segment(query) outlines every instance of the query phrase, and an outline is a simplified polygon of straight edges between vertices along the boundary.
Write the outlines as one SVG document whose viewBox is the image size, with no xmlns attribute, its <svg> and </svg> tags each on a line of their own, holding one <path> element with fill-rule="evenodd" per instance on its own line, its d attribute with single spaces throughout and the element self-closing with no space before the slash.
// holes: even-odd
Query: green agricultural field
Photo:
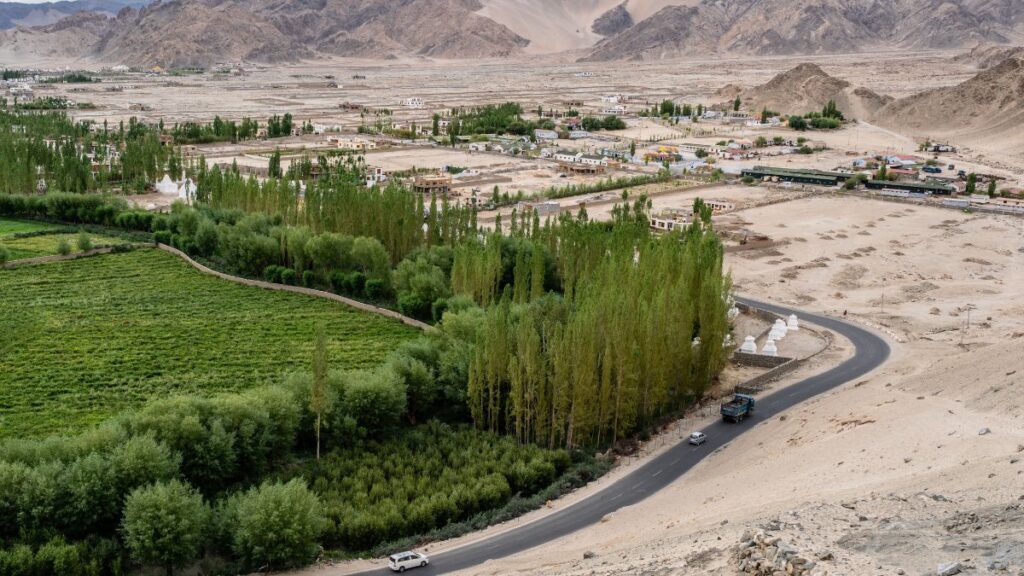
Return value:
<svg viewBox="0 0 1024 576">
<path fill-rule="evenodd" d="M 416 337 L 419 332 L 396 321 L 364 313 L 327 300 L 243 286 L 204 275 L 172 255 L 156 250 L 144 250 L 0 271 L 0 407 L 0 437 L 35 436 L 76 431 L 154 398 L 181 393 L 204 395 L 253 387 L 278 380 L 286 372 L 310 367 L 315 326 L 321 322 L 326 327 L 331 368 L 368 368 L 379 364 L 398 343 Z"/>
<path fill-rule="evenodd" d="M 0 238 L 14 234 L 18 234 L 48 230 L 56 230 L 60 228 L 59 226 L 47 223 L 31 221 L 12 220 L 0 218 Z"/>
<path fill-rule="evenodd" d="M 70 246 L 73 253 L 80 252 L 77 243 L 79 234 L 65 233 L 57 233 L 44 235 L 15 238 L 7 237 L 0 237 L 0 245 L 8 248 L 11 260 L 39 257 L 58 254 L 58 246 L 61 240 L 66 240 Z M 94 248 L 125 243 L 125 240 L 115 237 L 91 233 L 89 235 Z"/>
</svg>

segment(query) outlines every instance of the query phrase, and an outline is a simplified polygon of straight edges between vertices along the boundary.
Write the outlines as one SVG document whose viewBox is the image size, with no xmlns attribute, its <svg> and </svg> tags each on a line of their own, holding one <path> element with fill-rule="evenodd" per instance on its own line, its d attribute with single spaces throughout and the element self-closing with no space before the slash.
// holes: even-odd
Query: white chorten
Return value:
<svg viewBox="0 0 1024 576">
<path fill-rule="evenodd" d="M 757 354 L 757 347 L 756 342 L 754 336 L 747 336 L 744 341 L 740 348 L 740 352 L 751 354 Z"/>
<path fill-rule="evenodd" d="M 775 357 L 779 353 L 774 340 L 769 338 L 765 344 L 762 350 L 763 355 Z"/>
<path fill-rule="evenodd" d="M 795 314 L 791 314 L 788 318 L 787 325 L 787 329 L 790 331 L 799 331 L 799 323 L 798 318 Z"/>
<path fill-rule="evenodd" d="M 787 331 L 787 326 L 785 322 L 781 319 L 777 319 L 770 332 L 769 338 L 773 340 L 780 340 L 786 337 Z"/>
</svg>

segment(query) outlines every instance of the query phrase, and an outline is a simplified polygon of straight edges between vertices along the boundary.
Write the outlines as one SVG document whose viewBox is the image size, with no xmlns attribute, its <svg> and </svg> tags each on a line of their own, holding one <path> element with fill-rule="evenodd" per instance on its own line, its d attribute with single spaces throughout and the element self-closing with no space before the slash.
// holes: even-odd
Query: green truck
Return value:
<svg viewBox="0 0 1024 576">
<path fill-rule="evenodd" d="M 755 400 L 753 396 L 737 393 L 731 400 L 721 405 L 721 413 L 724 420 L 734 422 L 740 422 L 754 411 L 755 404 Z"/>
</svg>

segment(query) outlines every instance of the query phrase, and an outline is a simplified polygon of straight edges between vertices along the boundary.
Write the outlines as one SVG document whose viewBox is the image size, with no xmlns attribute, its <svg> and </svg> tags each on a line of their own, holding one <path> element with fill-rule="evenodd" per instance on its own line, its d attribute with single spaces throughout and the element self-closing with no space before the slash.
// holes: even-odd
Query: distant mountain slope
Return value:
<svg viewBox="0 0 1024 576">
<path fill-rule="evenodd" d="M 778 75 L 765 84 L 741 92 L 740 96 L 747 108 L 758 111 L 766 107 L 771 110 L 785 114 L 802 114 L 814 111 L 820 111 L 827 102 L 834 101 L 839 109 L 848 118 L 866 119 L 871 117 L 881 108 L 893 101 L 893 97 L 880 95 L 866 88 L 853 86 L 847 81 L 829 75 L 817 65 L 806 63 Z M 723 95 L 729 91 L 722 89 Z"/>
<path fill-rule="evenodd" d="M 46 26 L 54 23 L 70 15 L 82 12 L 99 12 L 112 16 L 125 6 L 132 6 L 139 7 L 146 4 L 146 0 L 87 0 L 69 1 L 65 1 L 34 4 L 28 4 L 16 2 L 0 2 L 0 30 L 9 29 L 19 26 Z"/>
<path fill-rule="evenodd" d="M 1003 43 L 1021 38 L 1024 33 L 1024 2 L 1009 0 L 894 0 L 887 2 L 872 0 L 704 0 L 695 6 L 667 6 L 649 18 L 622 32 L 597 44 L 586 60 L 597 61 L 632 59 L 640 60 L 683 57 L 698 54 L 756 54 L 763 55 L 843 53 L 882 48 L 931 49 L 969 46 L 984 41 Z"/>
<path fill-rule="evenodd" d="M 1009 58 L 1020 56 L 1024 56 L 1024 46 L 1010 46 L 988 43 L 980 43 L 968 52 L 958 55 L 952 59 L 954 62 L 972 65 L 979 69 L 983 70 L 991 68 L 998 65 Z"/>
<path fill-rule="evenodd" d="M 633 26 L 634 24 L 633 18 L 626 8 L 626 2 L 623 2 L 600 16 L 593 22 L 591 28 L 594 32 L 603 36 L 612 36 L 621 32 Z"/>
<path fill-rule="evenodd" d="M 904 131 L 931 134 L 975 136 L 994 139 L 1011 134 L 1017 135 L 1024 124 L 1024 58 L 1012 57 L 956 86 L 934 89 L 892 102 L 877 112 L 874 119 L 877 123 Z"/>
<path fill-rule="evenodd" d="M 74 60 L 87 55 L 82 48 L 94 45 L 103 37 L 109 26 L 109 19 L 104 14 L 89 12 L 80 12 L 68 16 L 51 25 L 32 28 L 17 28 L 0 31 L 0 56 L 6 61 L 12 62 L 15 66 L 20 62 L 31 61 L 40 57 L 64 60 Z"/>
<path fill-rule="evenodd" d="M 84 22 L 77 54 L 137 65 L 201 65 L 230 60 L 282 61 L 314 57 L 320 54 L 386 59 L 398 56 L 422 56 L 438 58 L 490 58 L 574 51 L 590 61 L 647 60 L 713 55 L 775 55 L 844 53 L 884 49 L 927 49 L 974 46 L 980 42 L 1001 43 L 1024 42 L 1024 3 L 1020 0 L 183 0 L 160 0 L 143 8 L 119 9 L 124 4 L 138 5 L 146 0 L 85 0 L 10 9 L 6 22 L 49 25 L 70 10 L 89 10 L 101 14 L 118 14 L 94 42 L 96 21 Z M 0 36 L 0 53 L 11 53 L 10 42 L 19 41 L 22 47 L 61 52 L 61 48 L 46 47 L 47 28 L 34 28 L 29 32 Z M 54 43 L 66 42 L 76 32 L 61 28 Z"/>
</svg>

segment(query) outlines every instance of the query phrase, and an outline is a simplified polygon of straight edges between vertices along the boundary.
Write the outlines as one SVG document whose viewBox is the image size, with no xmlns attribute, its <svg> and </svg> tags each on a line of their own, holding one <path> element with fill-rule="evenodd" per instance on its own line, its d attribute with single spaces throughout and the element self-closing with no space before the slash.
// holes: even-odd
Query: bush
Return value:
<svg viewBox="0 0 1024 576">
<path fill-rule="evenodd" d="M 286 269 L 278 265 L 270 265 L 265 268 L 263 274 L 264 281 L 275 283 L 282 283 L 282 272 Z"/>
<path fill-rule="evenodd" d="M 305 270 L 302 274 L 302 285 L 307 288 L 313 288 L 316 282 L 316 280 L 314 272 L 310 270 Z"/>
<path fill-rule="evenodd" d="M 154 233 L 154 242 L 158 244 L 168 245 L 172 245 L 173 238 L 172 233 L 168 230 L 160 230 L 155 232 Z"/>
<path fill-rule="evenodd" d="M 379 279 L 373 279 L 365 281 L 365 293 L 366 297 L 372 300 L 380 300 L 385 298 L 388 294 L 387 282 Z"/>
<path fill-rule="evenodd" d="M 72 252 L 72 248 L 69 242 L 63 237 L 58 243 L 56 250 L 57 250 L 58 254 L 64 256 L 68 255 Z"/>
<path fill-rule="evenodd" d="M 79 232 L 76 242 L 78 250 L 82 252 L 87 252 L 93 248 L 92 240 L 90 236 L 85 230 Z"/>
<path fill-rule="evenodd" d="M 11 576 L 33 576 L 37 573 L 35 569 L 35 560 L 32 548 L 25 544 L 17 544 L 8 549 L 0 549 L 0 574 Z"/>
<path fill-rule="evenodd" d="M 0 246 L 0 266 L 4 265 L 10 258 L 10 251 L 4 246 Z"/>
<path fill-rule="evenodd" d="M 807 122 L 804 118 L 800 116 L 794 115 L 795 116 L 790 116 L 788 121 L 789 127 L 793 129 L 793 130 L 802 131 L 806 130 L 808 126 Z"/>
<path fill-rule="evenodd" d="M 353 272 L 347 273 L 339 271 L 334 271 L 330 277 L 330 283 L 333 290 L 338 293 L 351 296 L 359 296 L 363 294 L 366 281 L 365 275 L 360 272 Z"/>
<path fill-rule="evenodd" d="M 281 271 L 281 283 L 289 285 L 295 285 L 297 275 L 294 269 L 288 268 L 283 268 Z"/>
<path fill-rule="evenodd" d="M 197 254 L 206 257 L 212 256 L 217 251 L 218 236 L 216 226 L 212 220 L 204 219 L 199 223 L 194 236 L 194 246 Z"/>
<path fill-rule="evenodd" d="M 123 523 L 124 540 L 134 559 L 145 564 L 156 564 L 165 568 L 170 575 L 174 567 L 190 562 L 198 557 L 203 548 L 204 537 L 209 521 L 209 510 L 199 494 L 189 486 L 176 480 L 165 483 L 158 483 L 135 490 L 126 499 Z"/>
<path fill-rule="evenodd" d="M 751 185 L 754 184 L 756 180 L 751 175 L 747 175 L 742 177 L 742 182 L 747 185 Z"/>
<path fill-rule="evenodd" d="M 302 479 L 294 479 L 286 483 L 265 483 L 237 497 L 236 503 L 230 507 L 232 530 L 232 540 L 234 552 L 252 568 L 285 568 L 303 565 L 311 561 L 317 554 L 319 536 L 328 528 L 318 496 L 309 491 Z"/>
</svg>

